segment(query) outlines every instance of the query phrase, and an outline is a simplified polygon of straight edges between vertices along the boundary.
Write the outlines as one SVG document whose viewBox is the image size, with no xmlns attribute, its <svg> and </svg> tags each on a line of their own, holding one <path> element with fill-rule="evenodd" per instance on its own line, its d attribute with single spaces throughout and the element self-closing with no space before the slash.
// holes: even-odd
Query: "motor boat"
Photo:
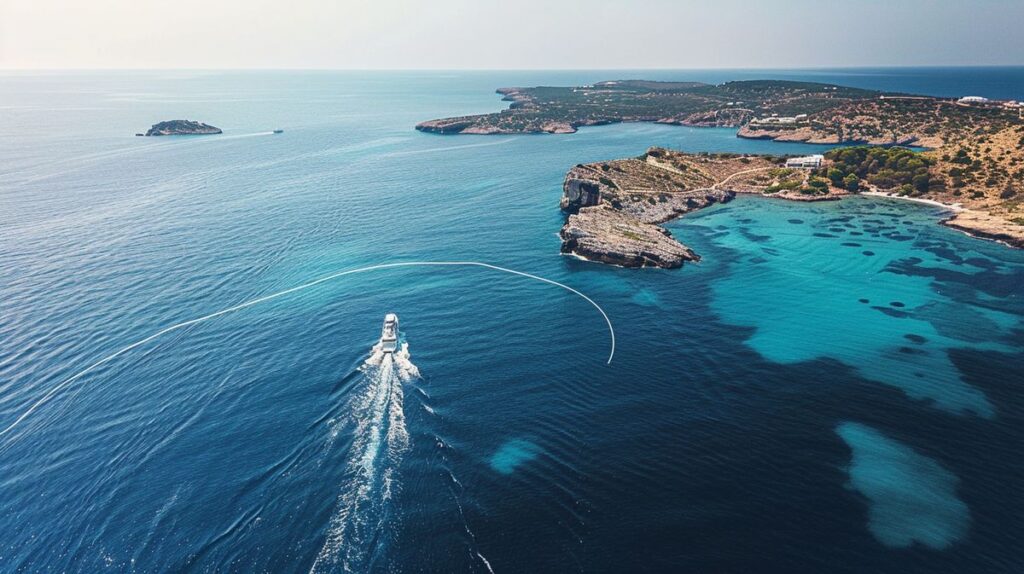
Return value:
<svg viewBox="0 0 1024 574">
<path fill-rule="evenodd" d="M 397 315 L 393 313 L 388 313 L 385 317 L 382 329 L 381 337 L 379 343 L 380 350 L 386 353 L 394 353 L 398 348 L 399 322 Z"/>
<path fill-rule="evenodd" d="M 273 134 L 279 134 L 283 133 L 283 129 L 274 129 L 273 132 Z"/>
</svg>

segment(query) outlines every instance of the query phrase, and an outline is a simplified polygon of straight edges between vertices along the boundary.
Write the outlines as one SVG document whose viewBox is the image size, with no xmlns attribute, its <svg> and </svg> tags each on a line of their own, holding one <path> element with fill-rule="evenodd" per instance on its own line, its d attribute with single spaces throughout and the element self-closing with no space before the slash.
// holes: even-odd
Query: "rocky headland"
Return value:
<svg viewBox="0 0 1024 574">
<path fill-rule="evenodd" d="M 943 225 L 963 232 L 972 236 L 999 242 L 1011 247 L 1024 249 L 1024 220 L 1013 221 L 984 211 L 970 210 L 960 210 L 951 217 L 942 221 Z"/>
<path fill-rule="evenodd" d="M 222 130 L 216 127 L 200 122 L 188 120 L 170 120 L 155 124 L 143 135 L 148 136 L 187 135 L 204 135 L 221 134 Z"/>
<path fill-rule="evenodd" d="M 638 158 L 576 165 L 566 174 L 560 206 L 568 217 L 561 231 L 562 252 L 589 260 L 629 267 L 677 268 L 689 261 L 699 261 L 700 256 L 658 225 L 715 203 L 729 202 L 737 193 L 758 194 L 765 197 L 797 201 L 829 201 L 861 193 L 910 200 L 946 208 L 954 213 L 941 223 L 977 237 L 994 240 L 1016 247 L 1024 247 L 1024 220 L 1012 220 L 994 208 L 948 201 L 952 193 L 947 189 L 945 159 L 899 147 L 858 146 L 832 149 L 807 167 L 789 167 L 785 156 L 721 154 L 691 154 L 654 147 Z M 929 191 L 947 201 L 927 197 Z M 974 160 L 960 160 L 975 166 Z"/>
<path fill-rule="evenodd" d="M 784 157 L 725 154 L 690 154 L 652 147 L 642 157 L 574 166 L 565 176 L 560 208 L 569 215 L 560 233 L 563 253 L 572 254 L 585 259 L 627 267 L 679 268 L 687 261 L 699 261 L 699 255 L 675 239 L 670 232 L 659 225 L 685 214 L 718 203 L 728 202 L 738 193 L 758 193 L 795 200 L 814 201 L 837 199 L 848 192 L 830 187 L 809 186 L 810 171 L 786 168 Z"/>
</svg>

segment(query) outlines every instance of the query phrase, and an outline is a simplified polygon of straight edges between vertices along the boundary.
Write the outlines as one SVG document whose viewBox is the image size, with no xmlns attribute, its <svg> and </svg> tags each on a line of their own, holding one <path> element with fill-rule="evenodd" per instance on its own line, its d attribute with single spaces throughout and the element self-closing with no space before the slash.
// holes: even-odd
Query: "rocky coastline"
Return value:
<svg viewBox="0 0 1024 574">
<path fill-rule="evenodd" d="M 997 241 L 1011 247 L 1024 248 L 1024 225 L 983 209 L 966 209 L 959 205 L 911 195 L 881 191 L 866 181 L 845 182 L 851 189 L 840 187 L 822 175 L 839 166 L 843 151 L 830 152 L 816 168 L 789 168 L 786 157 L 730 154 L 691 154 L 654 147 L 637 158 L 577 165 L 568 171 L 564 180 L 560 208 L 567 216 L 561 231 L 561 252 L 592 261 L 632 268 L 654 267 L 672 269 L 700 260 L 700 256 L 659 225 L 716 203 L 726 203 L 742 192 L 793 201 L 833 201 L 857 194 L 862 194 L 924 203 L 952 210 L 954 214 L 940 223 L 975 237 Z M 892 148 L 893 155 L 914 153 Z"/>
<path fill-rule="evenodd" d="M 848 135 L 844 137 L 836 133 L 824 133 L 809 127 L 799 127 L 781 130 L 764 128 L 748 124 L 740 127 L 737 131 L 737 137 L 744 139 L 767 140 L 789 143 L 802 143 L 826 145 L 837 145 L 841 144 L 854 145 L 897 146 L 910 146 L 922 144 L 921 138 L 916 135 L 856 136 Z"/>
<path fill-rule="evenodd" d="M 562 253 L 574 255 L 588 260 L 632 268 L 652 267 L 672 269 L 700 260 L 700 256 L 659 225 L 689 213 L 719 203 L 729 202 L 739 193 L 761 193 L 788 178 L 804 180 L 806 173 L 781 167 L 786 158 L 727 154 L 688 154 L 652 147 L 642 157 L 574 166 L 565 176 L 560 207 L 568 216 L 560 232 Z M 837 189 L 814 196 L 788 190 L 772 193 L 775 197 L 808 201 L 836 200 L 845 193 Z"/>
<path fill-rule="evenodd" d="M 1024 249 L 1024 226 L 1009 221 L 996 215 L 980 211 L 968 210 L 961 210 L 950 217 L 941 221 L 941 224 L 974 237 L 998 242 L 1013 248 Z"/>
<path fill-rule="evenodd" d="M 625 267 L 645 267 L 678 268 L 685 262 L 699 261 L 700 257 L 692 250 L 674 239 L 669 231 L 656 225 L 642 222 L 606 205 L 585 208 L 570 216 L 559 234 L 562 239 L 561 253 L 574 255 L 587 260 Z"/>
<path fill-rule="evenodd" d="M 661 82 L 637 80 L 620 80 L 573 87 L 507 87 L 496 90 L 511 105 L 500 112 L 428 120 L 415 125 L 418 131 L 441 134 L 521 134 L 536 133 L 563 134 L 576 132 L 580 127 L 623 122 L 649 122 L 696 127 L 736 127 L 741 138 L 826 144 L 910 145 L 935 148 L 952 141 L 954 133 L 979 127 L 1000 126 L 1018 119 L 1016 111 L 995 101 L 990 105 L 964 105 L 954 99 L 866 90 L 831 84 L 769 80 L 734 81 L 716 85 L 687 82 Z"/>
</svg>

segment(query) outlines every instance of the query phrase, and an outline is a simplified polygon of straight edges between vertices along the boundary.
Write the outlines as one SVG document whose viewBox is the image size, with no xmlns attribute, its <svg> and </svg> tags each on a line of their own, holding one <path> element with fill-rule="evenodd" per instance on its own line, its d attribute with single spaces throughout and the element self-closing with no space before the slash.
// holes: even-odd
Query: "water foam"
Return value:
<svg viewBox="0 0 1024 574">
<path fill-rule="evenodd" d="M 396 353 L 384 353 L 377 346 L 361 368 L 363 375 L 361 392 L 354 397 L 348 406 L 351 421 L 355 426 L 352 432 L 354 438 L 345 467 L 343 489 L 337 500 L 337 508 L 329 524 L 326 539 L 311 568 L 311 573 L 329 571 L 339 568 L 346 572 L 368 570 L 374 553 L 373 548 L 394 533 L 397 524 L 387 506 L 400 489 L 399 467 L 410 446 L 410 439 L 405 420 L 403 384 L 418 378 L 418 368 L 410 361 L 407 343 Z M 329 435 L 337 435 L 337 428 L 332 428 Z"/>
</svg>

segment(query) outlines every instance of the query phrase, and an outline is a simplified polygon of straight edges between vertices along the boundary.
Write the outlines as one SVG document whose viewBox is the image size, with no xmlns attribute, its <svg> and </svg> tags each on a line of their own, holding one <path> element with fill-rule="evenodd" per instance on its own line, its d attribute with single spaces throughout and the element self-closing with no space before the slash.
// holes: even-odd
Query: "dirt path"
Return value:
<svg viewBox="0 0 1024 574">
<path fill-rule="evenodd" d="M 724 179 L 715 184 L 707 189 L 716 189 L 720 186 L 723 185 L 732 179 L 738 176 L 756 172 L 770 170 L 775 168 L 775 166 L 766 167 L 754 168 L 733 173 Z"/>
</svg>

